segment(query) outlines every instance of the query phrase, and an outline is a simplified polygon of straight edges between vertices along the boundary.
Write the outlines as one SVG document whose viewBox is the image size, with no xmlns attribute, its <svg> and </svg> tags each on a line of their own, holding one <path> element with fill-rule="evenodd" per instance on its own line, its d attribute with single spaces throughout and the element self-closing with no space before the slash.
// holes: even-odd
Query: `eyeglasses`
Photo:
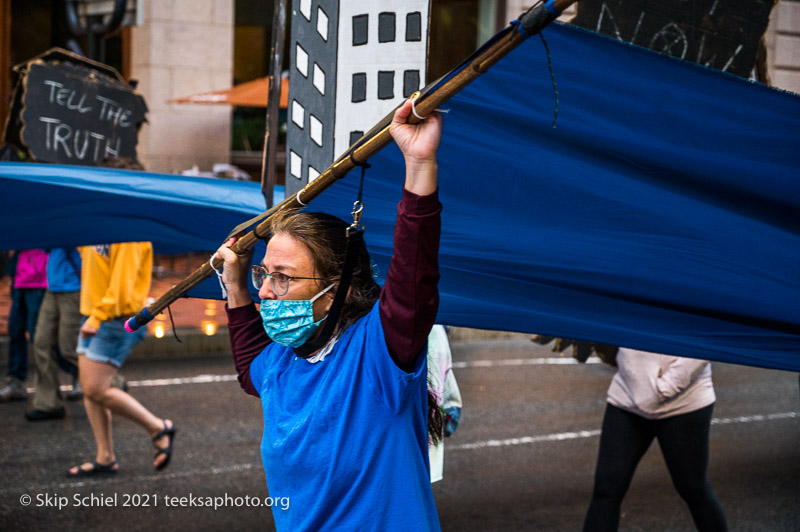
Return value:
<svg viewBox="0 0 800 532">
<path fill-rule="evenodd" d="M 280 272 L 269 273 L 263 266 L 252 266 L 251 273 L 251 278 L 253 286 L 258 290 L 260 290 L 266 278 L 270 277 L 270 284 L 272 292 L 277 296 L 282 296 L 289 292 L 290 280 L 324 280 L 323 278 L 309 277 L 289 276 Z"/>
</svg>

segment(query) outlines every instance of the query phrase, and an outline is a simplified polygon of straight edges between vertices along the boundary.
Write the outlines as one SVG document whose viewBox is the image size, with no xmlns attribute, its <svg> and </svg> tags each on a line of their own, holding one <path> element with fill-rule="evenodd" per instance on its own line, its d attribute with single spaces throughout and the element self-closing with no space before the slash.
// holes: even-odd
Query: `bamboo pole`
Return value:
<svg viewBox="0 0 800 532">
<path fill-rule="evenodd" d="M 513 50 L 527 38 L 539 32 L 576 0 L 549 0 L 536 4 L 520 17 L 517 27 L 523 28 L 526 35 L 519 31 L 511 31 L 476 56 L 467 66 L 445 81 L 436 91 L 422 95 L 414 101 L 418 115 L 426 116 Z M 307 185 L 295 195 L 274 206 L 259 217 L 264 219 L 249 232 L 241 236 L 230 248 L 239 255 L 243 255 L 259 241 L 268 237 L 271 216 L 282 209 L 298 209 L 308 204 L 326 189 L 356 167 L 353 158 L 358 161 L 366 161 L 391 142 L 389 128 L 395 109 L 388 114 L 347 152 L 338 159 L 313 181 Z M 128 320 L 124 326 L 131 332 L 146 324 L 176 300 L 183 296 L 222 267 L 224 260 L 215 256 L 135 316 Z M 412 124 L 421 121 L 412 115 L 407 121 Z"/>
</svg>

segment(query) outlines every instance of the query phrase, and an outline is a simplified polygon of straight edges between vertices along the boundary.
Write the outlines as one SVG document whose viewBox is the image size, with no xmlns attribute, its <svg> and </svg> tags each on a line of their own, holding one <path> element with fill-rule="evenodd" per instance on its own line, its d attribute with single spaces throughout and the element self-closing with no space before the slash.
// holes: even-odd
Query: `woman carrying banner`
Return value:
<svg viewBox="0 0 800 532">
<path fill-rule="evenodd" d="M 382 290 L 374 281 L 366 246 L 361 242 L 346 297 L 333 335 L 322 348 L 307 354 L 301 346 L 321 333 L 319 327 L 331 313 L 340 278 L 344 285 L 347 223 L 329 215 L 301 212 L 273 216 L 267 250 L 261 265 L 252 268 L 261 301 L 260 316 L 246 287 L 250 257 L 238 258 L 229 248 L 233 239 L 217 251 L 225 260 L 223 279 L 228 292 L 228 315 L 232 349 L 240 382 L 245 391 L 261 398 L 265 425 L 261 450 L 271 495 L 292 500 L 289 509 L 272 508 L 278 530 L 440 530 L 430 484 L 427 454 L 427 375 L 425 345 L 438 308 L 438 250 L 441 205 L 438 200 L 436 152 L 441 134 L 442 119 L 437 113 L 415 126 L 406 123 L 412 107 L 407 101 L 395 114 L 390 130 L 406 161 L 406 180 L 395 229 L 394 255 Z"/>
</svg>

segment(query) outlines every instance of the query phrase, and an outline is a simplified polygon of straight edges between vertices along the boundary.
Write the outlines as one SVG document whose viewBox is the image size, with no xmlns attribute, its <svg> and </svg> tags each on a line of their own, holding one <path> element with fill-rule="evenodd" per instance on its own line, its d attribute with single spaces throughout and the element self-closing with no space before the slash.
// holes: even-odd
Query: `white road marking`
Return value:
<svg viewBox="0 0 800 532">
<path fill-rule="evenodd" d="M 199 384 L 236 381 L 237 375 L 199 375 L 194 377 L 174 378 L 150 379 L 128 381 L 128 387 L 144 387 L 163 386 L 189 384 Z M 63 392 L 68 392 L 72 390 L 72 385 L 61 385 L 59 389 Z M 27 392 L 33 393 L 35 388 L 29 387 Z"/>
<path fill-rule="evenodd" d="M 134 381 L 129 381 L 128 385 L 132 387 L 145 387 L 190 384 L 198 384 L 235 381 L 237 379 L 236 375 L 199 375 L 194 377 L 159 379 L 153 379 Z"/>
<path fill-rule="evenodd" d="M 254 470 L 260 471 L 262 466 L 260 462 L 234 464 L 223 466 L 149 475 L 133 476 L 124 476 L 48 484 L 8 486 L 0 489 L 0 494 L 15 493 L 34 493 L 57 489 L 76 488 L 98 485 L 105 486 L 131 484 L 139 485 L 158 480 L 200 477 L 250 471 Z M 456 445 L 446 445 L 447 451 L 461 451 L 549 442 L 555 442 L 600 436 L 601 430 L 584 431 L 569 432 L 496 440 L 489 440 Z M 713 419 L 711 424 L 722 425 L 791 419 L 800 418 L 800 412 L 783 412 L 779 413 Z"/>
<path fill-rule="evenodd" d="M 571 357 L 550 357 L 548 358 L 534 358 L 512 359 L 490 360 L 464 361 L 454 362 L 452 367 L 456 369 L 462 368 L 479 367 L 493 367 L 512 366 L 535 365 L 566 365 L 581 364 L 577 360 Z M 589 357 L 586 364 L 597 364 L 602 362 L 598 357 Z"/>
<path fill-rule="evenodd" d="M 730 418 L 714 418 L 711 423 L 714 425 L 721 425 L 739 423 L 745 423 L 762 421 L 766 421 L 797 418 L 800 417 L 800 412 L 786 412 L 782 413 L 778 413 L 763 415 L 742 416 Z"/>
<path fill-rule="evenodd" d="M 577 360 L 571 357 L 550 357 L 548 358 L 534 358 L 466 361 L 454 362 L 452 367 L 458 369 L 477 367 L 500 367 L 534 365 L 569 365 L 580 364 Z M 236 375 L 200 375 L 192 377 L 133 380 L 128 382 L 129 387 L 147 387 L 192 384 L 199 384 L 236 381 Z M 602 361 L 597 357 L 591 357 L 585 363 L 590 364 L 598 364 Z M 72 390 L 72 385 L 60 385 L 61 392 L 68 392 Z M 30 386 L 27 393 L 33 393 L 34 389 Z"/>
<path fill-rule="evenodd" d="M 446 446 L 446 450 L 470 450 L 491 447 L 500 447 L 511 446 L 553 441 L 560 441 L 598 436 L 600 435 L 601 430 L 592 430 L 590 431 L 584 431 L 560 433 L 499 440 L 489 440 L 465 444 Z"/>
<path fill-rule="evenodd" d="M 447 450 L 456 451 L 522 445 L 545 442 L 570 440 L 600 436 L 601 430 L 591 430 L 573 432 L 557 433 L 500 440 L 488 440 L 463 444 L 446 446 Z M 733 417 L 729 418 L 713 418 L 711 424 L 716 425 L 723 425 L 800 418 L 800 412 L 784 412 L 769 414 Z"/>
</svg>

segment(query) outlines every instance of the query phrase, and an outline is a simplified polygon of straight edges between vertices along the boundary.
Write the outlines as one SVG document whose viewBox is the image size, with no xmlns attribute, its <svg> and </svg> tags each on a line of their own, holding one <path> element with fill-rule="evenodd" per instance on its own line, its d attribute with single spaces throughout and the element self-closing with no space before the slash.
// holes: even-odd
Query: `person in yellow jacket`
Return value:
<svg viewBox="0 0 800 532">
<path fill-rule="evenodd" d="M 84 403 L 97 446 L 97 452 L 94 460 L 72 468 L 68 472 L 69 477 L 79 477 L 116 474 L 119 468 L 113 448 L 111 417 L 113 412 L 140 424 L 150 434 L 156 453 L 153 465 L 157 471 L 167 466 L 171 457 L 175 426 L 171 420 L 157 417 L 125 391 L 110 387 L 111 381 L 135 344 L 144 337 L 145 328 L 131 334 L 123 328 L 124 321 L 145 305 L 150 286 L 153 256 L 151 242 L 131 242 L 84 247 L 80 249 L 82 261 L 80 308 L 83 317 L 78 344 L 80 382 L 84 392 Z"/>
</svg>

